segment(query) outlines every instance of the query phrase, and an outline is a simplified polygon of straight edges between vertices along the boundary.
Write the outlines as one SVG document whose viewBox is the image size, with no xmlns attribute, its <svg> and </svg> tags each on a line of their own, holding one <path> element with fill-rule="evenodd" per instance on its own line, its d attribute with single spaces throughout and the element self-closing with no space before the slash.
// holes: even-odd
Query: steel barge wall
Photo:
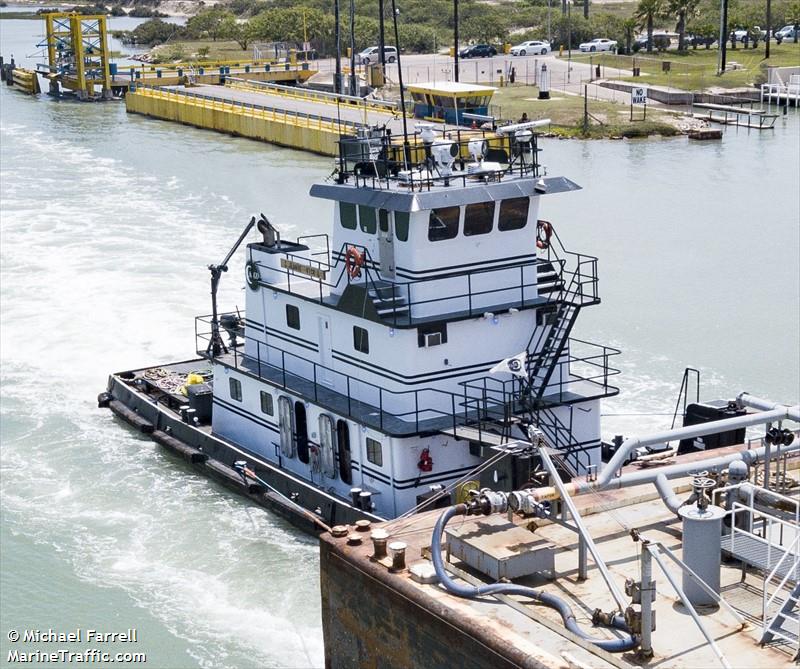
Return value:
<svg viewBox="0 0 800 669">
<path fill-rule="evenodd" d="M 454 667 L 461 669 L 552 669 L 554 665 L 519 651 L 494 634 L 489 627 L 473 625 L 467 627 L 452 610 L 431 601 L 422 601 L 418 593 L 401 579 L 394 578 L 380 565 L 352 554 L 346 539 L 336 539 L 325 533 L 320 541 L 320 578 L 326 669 L 434 669 Z M 369 532 L 362 532 L 364 544 L 369 544 Z"/>
</svg>

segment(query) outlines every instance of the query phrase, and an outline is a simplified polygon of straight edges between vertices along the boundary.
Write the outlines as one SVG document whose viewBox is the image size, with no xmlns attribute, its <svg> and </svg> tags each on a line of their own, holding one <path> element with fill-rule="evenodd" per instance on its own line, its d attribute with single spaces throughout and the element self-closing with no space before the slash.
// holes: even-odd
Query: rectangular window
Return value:
<svg viewBox="0 0 800 669">
<path fill-rule="evenodd" d="M 408 241 L 410 212 L 394 212 L 395 236 L 397 240 L 404 242 Z"/>
<path fill-rule="evenodd" d="M 367 460 L 371 463 L 379 467 L 382 467 L 382 444 L 376 440 L 368 437 L 366 440 Z"/>
<path fill-rule="evenodd" d="M 498 229 L 501 231 L 509 231 L 524 228 L 527 222 L 530 200 L 526 197 L 514 198 L 501 201 L 498 222 Z"/>
<path fill-rule="evenodd" d="M 229 378 L 229 384 L 230 396 L 232 400 L 242 402 L 242 388 L 240 380 L 233 378 Z"/>
<path fill-rule="evenodd" d="M 384 233 L 388 233 L 389 229 L 389 219 L 388 212 L 384 209 L 378 209 L 379 219 L 379 223 L 380 231 Z"/>
<path fill-rule="evenodd" d="M 438 241 L 451 239 L 457 236 L 459 224 L 460 208 L 456 206 L 431 210 L 429 220 L 428 237 L 429 241 Z"/>
<path fill-rule="evenodd" d="M 375 208 L 359 205 L 358 208 L 359 220 L 359 224 L 361 231 L 370 234 L 375 234 L 377 228 Z"/>
<path fill-rule="evenodd" d="M 354 326 L 353 330 L 354 342 L 354 350 L 367 354 L 369 353 L 369 338 L 367 330 L 358 326 Z"/>
<path fill-rule="evenodd" d="M 272 416 L 274 412 L 273 402 L 273 398 L 271 394 L 265 391 L 260 391 L 260 404 L 262 413 Z"/>
<path fill-rule="evenodd" d="M 465 210 L 464 227 L 464 235 L 467 236 L 487 234 L 492 231 L 495 207 L 495 202 L 484 202 L 467 205 Z"/>
<path fill-rule="evenodd" d="M 286 320 L 288 327 L 296 330 L 300 330 L 300 321 L 299 310 L 297 306 L 293 305 L 286 305 Z"/>
<path fill-rule="evenodd" d="M 357 226 L 356 209 L 355 205 L 350 203 L 340 202 L 340 221 L 343 228 L 355 230 Z"/>
</svg>

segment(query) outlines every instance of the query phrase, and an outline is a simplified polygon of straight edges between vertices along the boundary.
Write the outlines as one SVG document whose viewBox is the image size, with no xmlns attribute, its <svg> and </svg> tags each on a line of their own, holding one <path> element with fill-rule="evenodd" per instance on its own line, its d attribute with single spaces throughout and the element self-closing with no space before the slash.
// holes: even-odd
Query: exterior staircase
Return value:
<svg viewBox="0 0 800 669">
<path fill-rule="evenodd" d="M 410 309 L 405 296 L 402 293 L 402 289 L 398 284 L 377 280 L 370 283 L 368 293 L 380 318 L 387 321 L 395 323 L 404 321 L 408 319 L 410 315 Z"/>
<path fill-rule="evenodd" d="M 794 652 L 794 661 L 800 660 L 800 581 L 797 576 L 800 569 L 800 534 L 798 534 L 793 543 L 765 579 L 764 584 L 763 609 L 762 615 L 763 629 L 760 643 L 763 645 L 777 640 L 781 640 L 790 644 Z M 767 597 L 769 584 L 782 577 L 771 597 Z M 783 598 L 778 610 L 772 615 L 772 605 L 778 597 Z"/>
</svg>

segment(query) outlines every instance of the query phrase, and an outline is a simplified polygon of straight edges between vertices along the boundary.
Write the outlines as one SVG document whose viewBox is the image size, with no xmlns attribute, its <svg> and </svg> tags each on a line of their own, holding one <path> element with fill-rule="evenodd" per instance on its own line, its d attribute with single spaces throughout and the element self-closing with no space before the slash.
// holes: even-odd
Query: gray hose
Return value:
<svg viewBox="0 0 800 669">
<path fill-rule="evenodd" d="M 466 508 L 462 505 L 447 508 L 437 521 L 433 531 L 431 543 L 431 555 L 436 574 L 444 588 L 454 595 L 473 599 L 484 595 L 501 594 L 511 594 L 531 598 L 559 612 L 565 627 L 570 631 L 600 648 L 610 652 L 624 652 L 635 649 L 639 644 L 638 638 L 633 636 L 621 616 L 614 616 L 611 626 L 627 632 L 628 636 L 617 639 L 596 639 L 581 630 L 569 605 L 562 599 L 549 593 L 520 585 L 499 583 L 480 586 L 472 586 L 459 584 L 450 577 L 444 566 L 441 551 L 441 539 L 444 528 L 451 518 L 458 515 L 464 515 Z"/>
</svg>

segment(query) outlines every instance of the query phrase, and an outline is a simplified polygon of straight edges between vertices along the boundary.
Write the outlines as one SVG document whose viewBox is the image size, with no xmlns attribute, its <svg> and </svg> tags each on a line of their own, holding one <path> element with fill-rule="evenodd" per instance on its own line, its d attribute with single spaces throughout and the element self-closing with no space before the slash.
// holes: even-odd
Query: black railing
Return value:
<svg viewBox="0 0 800 669">
<path fill-rule="evenodd" d="M 392 135 L 386 130 L 362 128 L 356 136 L 342 137 L 339 143 L 337 178 L 339 183 L 345 183 L 352 180 L 357 187 L 386 188 L 397 186 L 429 190 L 438 185 L 449 186 L 456 182 L 465 185 L 479 181 L 501 181 L 505 176 L 536 177 L 540 175 L 538 135 L 530 128 L 504 133 L 502 129 L 469 129 L 442 125 L 426 131 L 429 135 L 418 131 L 404 138 Z M 435 145 L 444 141 L 457 148 L 452 154 L 455 159 L 445 167 L 435 157 Z M 484 142 L 481 153 L 476 153 L 476 142 Z M 475 156 L 480 156 L 482 163 L 476 168 Z"/>
<path fill-rule="evenodd" d="M 483 268 L 406 281 L 398 281 L 382 276 L 379 263 L 374 260 L 366 247 L 345 243 L 332 255 L 329 250 L 314 252 L 308 255 L 286 251 L 281 255 L 286 261 L 279 269 L 257 261 L 262 287 L 278 288 L 278 282 L 283 281 L 287 292 L 323 303 L 336 288 L 352 285 L 362 285 L 368 293 L 372 292 L 374 303 L 382 309 L 381 320 L 389 325 L 413 322 L 411 309 L 426 305 L 445 305 L 450 302 L 451 310 L 437 309 L 437 317 L 457 312 L 469 317 L 478 316 L 499 306 L 507 308 L 528 306 L 546 301 L 538 296 L 536 266 L 546 261 L 537 259 L 527 262 L 507 264 L 501 267 Z M 344 261 L 348 248 L 356 248 L 363 258 L 360 277 L 350 277 Z M 438 282 L 437 292 L 442 293 L 442 283 L 457 283 L 445 296 L 421 297 L 417 294 L 432 286 Z M 507 299 L 484 303 L 480 298 L 489 295 L 505 296 Z M 391 288 L 391 300 L 381 300 L 381 292 Z M 479 289 L 475 284 L 495 287 Z M 325 256 L 325 260 L 318 260 L 311 256 Z M 497 278 L 505 272 L 505 280 Z M 512 272 L 518 274 L 513 279 Z"/>
<path fill-rule="evenodd" d="M 499 424 L 501 415 L 508 420 L 512 414 L 530 409 L 522 385 L 515 381 L 502 381 L 494 377 L 486 377 L 461 383 L 462 393 L 430 388 L 401 391 L 393 391 L 318 363 L 298 355 L 241 334 L 241 329 L 229 327 L 233 318 L 241 319 L 241 313 L 220 314 L 220 323 L 228 323 L 228 339 L 226 350 L 216 358 L 235 368 L 298 394 L 321 405 L 378 428 L 401 433 L 455 429 L 461 425 L 475 425 L 486 419 Z M 595 393 L 583 396 L 583 400 L 615 394 L 618 389 L 608 384 L 608 378 L 620 372 L 608 366 L 608 358 L 620 351 L 580 341 L 599 350 L 597 354 L 584 356 L 570 355 L 559 383 L 559 392 L 552 398 L 565 401 L 571 384 L 586 382 L 596 388 Z M 208 345 L 212 330 L 212 316 L 200 316 L 195 319 L 196 350 L 198 354 L 212 360 Z M 591 376 L 576 376 L 566 379 L 571 361 L 584 363 L 600 371 Z"/>
</svg>

